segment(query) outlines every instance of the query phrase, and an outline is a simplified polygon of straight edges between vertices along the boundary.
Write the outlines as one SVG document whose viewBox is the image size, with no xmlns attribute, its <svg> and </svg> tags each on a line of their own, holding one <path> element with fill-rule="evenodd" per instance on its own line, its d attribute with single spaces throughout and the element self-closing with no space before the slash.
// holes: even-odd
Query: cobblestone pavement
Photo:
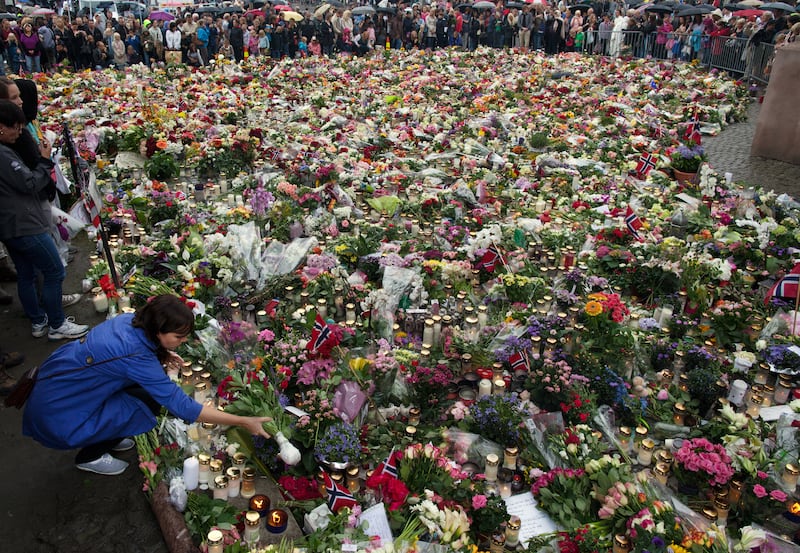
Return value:
<svg viewBox="0 0 800 553">
<path fill-rule="evenodd" d="M 761 105 L 754 101 L 749 108 L 747 120 L 727 127 L 716 137 L 703 137 L 703 145 L 708 153 L 710 165 L 721 173 L 732 172 L 734 181 L 744 185 L 759 186 L 773 190 L 777 193 L 786 193 L 796 197 L 800 196 L 800 166 L 750 155 L 750 148 L 757 124 Z"/>
</svg>

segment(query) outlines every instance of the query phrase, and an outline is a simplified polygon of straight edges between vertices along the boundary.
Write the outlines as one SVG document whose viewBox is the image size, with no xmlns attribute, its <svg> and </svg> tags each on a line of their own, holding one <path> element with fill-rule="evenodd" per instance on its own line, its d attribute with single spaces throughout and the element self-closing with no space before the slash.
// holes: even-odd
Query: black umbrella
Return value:
<svg viewBox="0 0 800 553">
<path fill-rule="evenodd" d="M 395 14 L 398 10 L 394 7 L 388 6 L 384 7 L 380 6 L 376 8 L 377 13 L 382 13 Z"/>
<path fill-rule="evenodd" d="M 222 8 L 214 6 L 202 6 L 193 11 L 195 12 L 193 13 L 220 13 L 222 9 Z"/>
<path fill-rule="evenodd" d="M 346 4 L 338 0 L 326 0 L 325 3 L 337 8 L 342 8 L 346 6 Z"/>
<path fill-rule="evenodd" d="M 514 2 L 512 1 L 505 3 L 506 7 L 511 8 L 516 8 L 520 9 L 523 8 L 526 4 L 518 2 Z"/>
<path fill-rule="evenodd" d="M 645 8 L 645 12 L 656 13 L 671 13 L 675 10 L 669 6 L 656 4 L 656 5 L 649 6 Z"/>
<path fill-rule="evenodd" d="M 472 3 L 461 3 L 456 6 L 457 8 L 462 10 L 465 9 L 470 8 L 472 7 Z"/>
<path fill-rule="evenodd" d="M 10 13 L 0 12 L 0 20 L 5 19 L 12 20 L 16 20 L 17 16 L 14 14 Z"/>
<path fill-rule="evenodd" d="M 678 12 L 679 16 L 686 16 L 705 15 L 711 12 L 710 11 L 699 6 L 697 6 Z"/>
<path fill-rule="evenodd" d="M 784 2 L 769 2 L 758 6 L 758 9 L 765 10 L 776 10 L 788 12 L 792 13 L 796 11 L 794 6 L 792 6 Z"/>
<path fill-rule="evenodd" d="M 239 6 L 226 6 L 221 9 L 219 13 L 225 14 L 226 13 L 243 13 L 243 8 Z"/>
<path fill-rule="evenodd" d="M 574 4 L 576 5 L 568 6 L 568 7 L 574 14 L 575 10 L 582 10 L 580 11 L 585 12 L 593 8 L 593 6 L 586 4 Z"/>
</svg>

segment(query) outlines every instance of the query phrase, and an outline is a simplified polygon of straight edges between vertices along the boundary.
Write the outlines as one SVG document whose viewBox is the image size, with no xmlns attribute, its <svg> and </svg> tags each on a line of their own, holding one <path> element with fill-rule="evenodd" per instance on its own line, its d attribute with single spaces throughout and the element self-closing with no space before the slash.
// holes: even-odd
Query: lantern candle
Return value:
<svg viewBox="0 0 800 553">
<path fill-rule="evenodd" d="M 263 494 L 259 494 L 254 496 L 250 499 L 249 506 L 251 511 L 257 511 L 261 516 L 265 516 L 269 512 L 271 503 L 269 497 Z"/>
<path fill-rule="evenodd" d="M 210 472 L 209 467 L 211 459 L 209 455 L 205 454 L 199 454 L 198 457 L 199 468 L 198 475 L 198 481 L 200 489 L 204 490 L 208 489 L 208 485 Z"/>
<path fill-rule="evenodd" d="M 240 489 L 240 495 L 244 498 L 252 498 L 255 494 L 255 484 L 256 474 L 255 469 L 248 467 L 242 471 L 242 479 Z"/>
<path fill-rule="evenodd" d="M 226 471 L 226 475 L 228 479 L 228 497 L 231 498 L 238 497 L 240 494 L 241 478 L 241 472 L 238 468 L 234 467 L 229 467 Z"/>
<path fill-rule="evenodd" d="M 227 476 L 216 476 L 214 479 L 214 483 L 213 498 L 216 500 L 220 500 L 227 501 L 228 497 L 228 486 L 229 482 Z"/>
<path fill-rule="evenodd" d="M 253 545 L 257 544 L 260 540 L 260 528 L 259 530 L 261 515 L 255 511 L 248 511 L 245 516 L 245 533 L 244 538 L 246 543 Z"/>
<path fill-rule="evenodd" d="M 493 482 L 497 480 L 497 476 L 499 463 L 499 456 L 495 454 L 491 453 L 486 456 L 485 463 L 485 480 L 488 482 Z"/>
<path fill-rule="evenodd" d="M 492 384 L 491 380 L 485 378 L 480 380 L 478 387 L 478 393 L 477 395 L 478 399 L 491 395 L 492 389 Z"/>
<path fill-rule="evenodd" d="M 223 553 L 223 544 L 224 538 L 223 534 L 220 530 L 214 529 L 209 532 L 207 536 L 208 553 Z"/>
<path fill-rule="evenodd" d="M 516 547 L 519 542 L 519 536 L 521 524 L 521 518 L 515 515 L 512 515 L 507 523 L 505 535 L 506 540 L 505 544 L 507 548 L 512 547 L 510 548 Z"/>
<path fill-rule="evenodd" d="M 792 494 L 797 486 L 797 485 L 800 474 L 800 467 L 797 466 L 789 462 L 784 468 L 782 475 L 782 480 L 784 484 L 788 489 Z"/>
<path fill-rule="evenodd" d="M 101 313 L 107 312 L 109 307 L 108 297 L 107 297 L 106 293 L 101 291 L 95 294 L 93 298 L 93 304 L 96 312 Z"/>
<path fill-rule="evenodd" d="M 282 533 L 286 530 L 288 523 L 288 515 L 286 511 L 279 509 L 270 510 L 267 516 L 267 527 L 270 532 L 276 534 Z"/>
</svg>

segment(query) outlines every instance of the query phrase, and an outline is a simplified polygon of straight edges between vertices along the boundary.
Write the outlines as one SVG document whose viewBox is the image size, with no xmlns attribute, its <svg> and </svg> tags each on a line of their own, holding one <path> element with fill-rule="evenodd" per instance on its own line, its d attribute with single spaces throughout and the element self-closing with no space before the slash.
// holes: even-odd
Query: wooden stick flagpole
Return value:
<svg viewBox="0 0 800 553">
<path fill-rule="evenodd" d="M 793 317 L 792 328 L 791 327 L 792 336 L 796 336 L 797 324 L 797 320 L 798 308 L 800 308 L 800 282 L 798 282 L 797 287 L 795 302 Z"/>
</svg>

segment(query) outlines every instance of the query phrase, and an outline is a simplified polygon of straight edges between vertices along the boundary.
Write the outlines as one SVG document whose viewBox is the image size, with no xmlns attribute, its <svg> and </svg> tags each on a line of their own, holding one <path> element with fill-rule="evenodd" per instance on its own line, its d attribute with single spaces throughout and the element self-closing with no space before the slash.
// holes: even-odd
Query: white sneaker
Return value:
<svg viewBox="0 0 800 553">
<path fill-rule="evenodd" d="M 43 337 L 43 336 L 48 333 L 48 319 L 45 314 L 45 318 L 43 322 L 39 324 L 31 324 L 32 332 L 32 337 L 37 338 Z"/>
<path fill-rule="evenodd" d="M 117 459 L 106 453 L 99 458 L 91 462 L 76 464 L 77 469 L 103 475 L 118 475 L 125 471 L 128 465 L 127 462 Z"/>
<path fill-rule="evenodd" d="M 67 317 L 59 328 L 50 328 L 47 339 L 53 341 L 63 339 L 75 339 L 80 338 L 87 334 L 89 330 L 89 325 L 84 325 L 76 324 L 73 317 Z"/>
<path fill-rule="evenodd" d="M 124 438 L 113 447 L 111 451 L 117 452 L 121 452 L 128 451 L 137 446 L 134 440 L 130 438 Z"/>
<path fill-rule="evenodd" d="M 82 298 L 82 294 L 76 294 L 72 294 L 62 295 L 62 307 L 68 307 L 77 304 Z"/>
</svg>

